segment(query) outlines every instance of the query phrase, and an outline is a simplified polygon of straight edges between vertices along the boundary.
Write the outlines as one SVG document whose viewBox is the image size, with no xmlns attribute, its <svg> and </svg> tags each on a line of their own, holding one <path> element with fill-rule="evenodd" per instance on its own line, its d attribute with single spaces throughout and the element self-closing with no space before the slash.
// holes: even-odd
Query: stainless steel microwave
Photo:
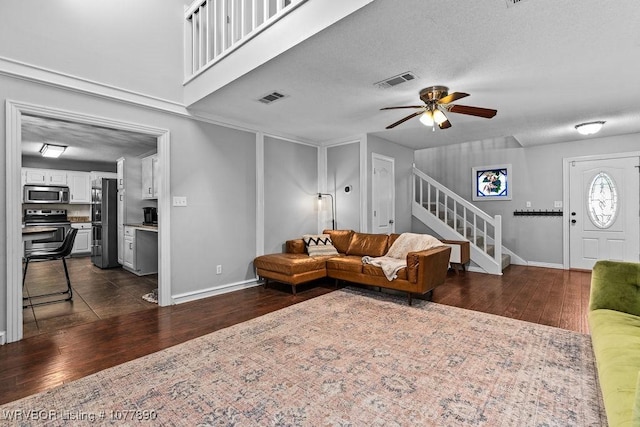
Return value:
<svg viewBox="0 0 640 427">
<path fill-rule="evenodd" d="M 69 188 L 66 186 L 56 186 L 34 185 L 24 185 L 23 203 L 69 203 Z"/>
</svg>

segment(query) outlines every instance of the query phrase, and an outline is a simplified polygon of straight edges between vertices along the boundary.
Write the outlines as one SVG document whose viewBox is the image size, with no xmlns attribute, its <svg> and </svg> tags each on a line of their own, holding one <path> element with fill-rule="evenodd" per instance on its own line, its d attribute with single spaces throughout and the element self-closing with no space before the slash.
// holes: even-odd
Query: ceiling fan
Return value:
<svg viewBox="0 0 640 427">
<path fill-rule="evenodd" d="M 424 105 L 418 105 L 391 107 L 380 108 L 381 110 L 404 109 L 410 108 L 419 110 L 397 121 L 386 127 L 386 129 L 391 129 L 419 115 L 422 123 L 435 131 L 436 123 L 440 129 L 446 129 L 452 126 L 444 112 L 448 112 L 475 116 L 490 119 L 496 115 L 498 110 L 470 106 L 451 104 L 453 102 L 470 95 L 466 93 L 458 92 L 448 93 L 448 87 L 442 86 L 431 86 L 421 90 L 419 94 L 420 99 L 424 102 Z"/>
</svg>

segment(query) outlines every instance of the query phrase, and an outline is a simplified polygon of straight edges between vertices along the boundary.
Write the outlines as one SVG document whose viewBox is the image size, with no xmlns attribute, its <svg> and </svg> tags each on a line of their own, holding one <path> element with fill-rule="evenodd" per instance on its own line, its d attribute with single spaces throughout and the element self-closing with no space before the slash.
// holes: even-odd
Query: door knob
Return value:
<svg viewBox="0 0 640 427">
<path fill-rule="evenodd" d="M 389 224 L 393 224 L 394 222 L 395 221 L 391 219 L 390 221 L 389 219 Z"/>
<path fill-rule="evenodd" d="M 577 222 L 574 218 L 572 221 L 571 219 L 571 223 L 574 224 Z"/>
<path fill-rule="evenodd" d="M 576 212 L 572 212 L 571 215 L 574 216 L 576 215 Z"/>
</svg>

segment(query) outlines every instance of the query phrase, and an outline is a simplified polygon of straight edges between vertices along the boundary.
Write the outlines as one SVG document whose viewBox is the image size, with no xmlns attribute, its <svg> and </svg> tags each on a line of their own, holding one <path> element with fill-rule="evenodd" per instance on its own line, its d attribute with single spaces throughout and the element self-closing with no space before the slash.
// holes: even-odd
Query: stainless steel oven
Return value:
<svg viewBox="0 0 640 427">
<path fill-rule="evenodd" d="M 24 213 L 24 220 L 25 226 L 40 226 L 57 228 L 53 237 L 25 242 L 25 253 L 28 254 L 34 251 L 45 249 L 54 249 L 60 246 L 71 227 L 70 223 L 67 218 L 67 211 L 62 209 L 26 209 Z"/>
<path fill-rule="evenodd" d="M 23 203 L 69 203 L 69 188 L 65 186 L 28 185 L 24 185 Z"/>
</svg>

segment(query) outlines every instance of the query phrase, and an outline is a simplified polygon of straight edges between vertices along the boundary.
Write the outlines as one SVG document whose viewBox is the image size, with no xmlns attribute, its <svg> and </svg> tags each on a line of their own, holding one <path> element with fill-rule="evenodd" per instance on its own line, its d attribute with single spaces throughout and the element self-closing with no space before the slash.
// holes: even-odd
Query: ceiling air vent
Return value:
<svg viewBox="0 0 640 427">
<path fill-rule="evenodd" d="M 273 102 L 283 98 L 287 96 L 283 94 L 275 91 L 258 98 L 260 99 L 257 100 L 265 104 L 269 104 Z"/>
<path fill-rule="evenodd" d="M 417 76 L 411 72 L 407 72 L 388 78 L 382 81 L 373 84 L 380 88 L 387 88 L 392 87 L 405 82 L 413 80 L 417 78 Z"/>
<path fill-rule="evenodd" d="M 505 0 L 506 2 L 507 7 L 511 7 L 519 4 L 527 0 Z"/>
</svg>

